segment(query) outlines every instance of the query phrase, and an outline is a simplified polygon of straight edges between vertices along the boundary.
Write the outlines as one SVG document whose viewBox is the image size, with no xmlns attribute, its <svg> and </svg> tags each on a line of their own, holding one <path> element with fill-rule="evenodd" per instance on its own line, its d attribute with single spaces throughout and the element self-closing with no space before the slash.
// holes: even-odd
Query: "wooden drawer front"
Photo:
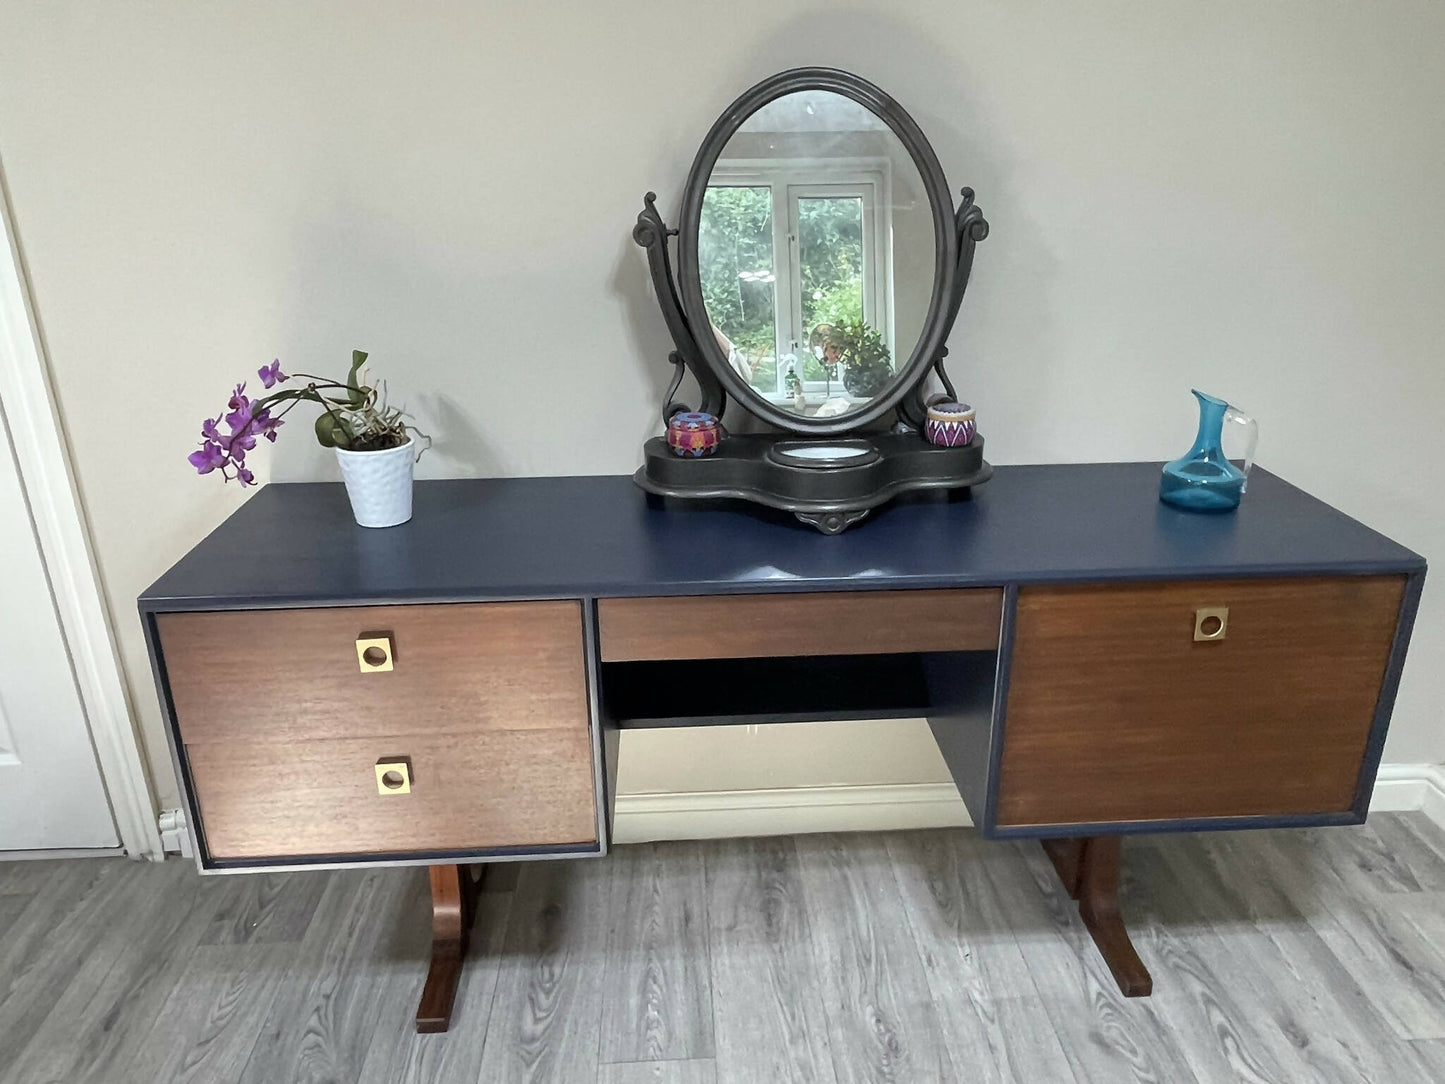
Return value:
<svg viewBox="0 0 1445 1084">
<path fill-rule="evenodd" d="M 1029 588 L 1020 591 L 996 812 L 997 825 L 1038 825 L 1335 812 L 1351 808 L 1402 599 L 1404 576 L 1358 578 L 1188 582 L 1152 585 Z M 1195 610 L 1207 607 L 1229 607 L 1223 640 L 1195 641 Z"/>
<path fill-rule="evenodd" d="M 240 741 L 377 737 L 398 734 L 471 733 L 478 729 L 562 728 L 586 733 L 588 718 L 581 606 L 577 601 L 532 602 L 210 612 L 161 614 L 157 619 L 168 682 L 182 739 L 188 745 Z M 366 635 L 389 634 L 393 645 L 393 670 L 362 673 L 356 640 Z"/>
<path fill-rule="evenodd" d="M 997 648 L 1002 601 L 1002 589 L 961 589 L 600 599 L 598 631 L 603 662 L 861 654 L 900 652 L 988 650 Z"/>
<path fill-rule="evenodd" d="M 586 729 L 486 730 L 474 734 L 206 744 L 186 749 L 209 857 L 220 860 L 310 856 L 383 854 L 596 843 L 597 832 L 592 743 Z M 375 770 L 378 760 L 408 757 L 412 768 L 411 793 L 379 794 Z"/>
</svg>

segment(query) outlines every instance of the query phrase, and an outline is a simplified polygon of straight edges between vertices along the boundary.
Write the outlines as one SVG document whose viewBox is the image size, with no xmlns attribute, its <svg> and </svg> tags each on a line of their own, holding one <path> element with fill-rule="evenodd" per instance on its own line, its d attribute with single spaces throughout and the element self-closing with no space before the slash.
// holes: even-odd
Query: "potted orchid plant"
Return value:
<svg viewBox="0 0 1445 1084">
<path fill-rule="evenodd" d="M 367 527 L 388 527 L 410 520 L 414 463 L 419 455 L 414 434 L 429 444 L 429 438 L 408 422 L 406 412 L 386 403 L 385 391 L 366 382 L 362 367 L 369 355 L 357 349 L 344 383 L 304 373 L 284 374 L 277 359 L 257 371 L 263 390 L 271 393 L 253 400 L 245 394 L 245 382 L 237 385 L 227 404 L 228 414 L 202 422 L 200 447 L 187 458 L 200 475 L 218 472 L 226 481 L 236 480 L 243 488 L 254 484 L 254 475 L 247 465 L 247 457 L 261 439 L 274 442 L 286 416 L 303 401 L 322 407 L 313 427 L 318 443 L 335 451 L 357 524 Z"/>
</svg>

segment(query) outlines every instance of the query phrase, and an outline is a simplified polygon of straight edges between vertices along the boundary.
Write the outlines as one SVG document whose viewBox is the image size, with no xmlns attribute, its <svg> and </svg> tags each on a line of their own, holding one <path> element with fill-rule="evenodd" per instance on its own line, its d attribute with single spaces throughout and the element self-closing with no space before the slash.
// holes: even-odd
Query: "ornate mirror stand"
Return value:
<svg viewBox="0 0 1445 1084">
<path fill-rule="evenodd" d="M 931 403 L 958 399 L 944 366 L 947 337 L 962 304 L 978 242 L 988 237 L 988 224 L 967 186 L 954 206 L 939 161 L 919 128 L 897 102 L 857 75 L 825 68 L 804 68 L 781 73 L 753 87 L 726 110 L 703 141 L 686 183 L 680 229 L 669 229 L 648 192 L 632 235 L 646 251 L 656 294 L 675 347 L 668 357 L 676 368 L 661 411 L 664 427 L 685 413 L 689 425 L 716 425 L 716 435 L 681 452 L 663 436 L 647 440 L 636 483 L 653 495 L 682 498 L 738 498 L 785 510 L 827 534 L 837 534 L 901 492 L 924 489 L 968 490 L 993 474 L 969 415 L 967 438 L 948 446 L 926 438 Z M 775 271 L 802 283 L 814 268 L 800 265 L 800 206 L 836 215 L 858 205 L 852 232 L 825 255 L 828 267 L 853 264 L 860 317 L 840 330 L 828 322 L 794 332 L 793 348 L 808 341 L 815 357 L 786 354 L 784 334 L 754 352 L 762 361 L 750 361 L 709 313 L 702 263 L 704 204 L 718 189 L 749 193 L 783 190 L 785 171 L 797 182 L 772 204 L 773 222 L 764 217 L 757 236 L 786 242 L 790 266 L 774 245 L 760 267 L 734 276 L 764 288 L 780 322 L 786 316 Z M 932 279 L 916 342 L 905 364 L 895 365 L 890 340 L 895 309 L 926 295 L 920 286 L 895 306 L 893 265 L 918 264 L 918 249 L 877 251 L 865 277 L 866 234 L 893 208 L 864 202 L 864 192 L 891 193 L 911 179 L 921 188 L 932 216 Z M 830 157 L 759 160 L 735 154 L 724 172 L 719 156 L 747 135 L 755 146 L 826 144 Z M 764 424 L 768 432 L 730 435 L 721 422 L 730 398 Z M 675 397 L 687 372 L 696 379 L 702 398 L 696 410 Z M 905 151 L 916 176 L 876 153 L 884 141 Z M 878 170 L 873 189 L 823 183 L 843 176 L 855 181 L 865 167 Z M 749 124 L 782 127 L 777 117 L 790 117 L 801 131 L 738 134 Z M 851 353 L 861 337 L 871 341 L 873 354 L 854 371 Z M 817 115 L 830 106 L 845 117 L 834 124 L 872 130 L 839 132 Z M 821 287 L 794 304 L 793 313 L 823 302 Z M 818 345 L 834 337 L 845 346 L 829 355 Z M 936 374 L 945 394 L 928 394 L 929 374 Z M 865 299 L 864 278 L 887 282 Z M 892 218 L 877 236 L 893 246 Z M 678 237 L 678 265 L 675 273 L 668 239 Z M 859 152 L 838 147 L 846 137 L 858 141 Z M 778 223 L 785 210 L 790 216 L 786 235 Z M 918 212 L 893 196 L 902 212 Z M 713 178 L 741 178 L 717 186 Z M 864 389 L 859 372 L 874 381 Z"/>
</svg>

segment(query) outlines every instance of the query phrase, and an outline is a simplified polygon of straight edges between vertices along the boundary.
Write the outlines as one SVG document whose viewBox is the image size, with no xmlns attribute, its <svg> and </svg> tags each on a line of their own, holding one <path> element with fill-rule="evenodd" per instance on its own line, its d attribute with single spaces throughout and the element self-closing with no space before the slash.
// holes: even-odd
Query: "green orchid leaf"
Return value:
<svg viewBox="0 0 1445 1084">
<path fill-rule="evenodd" d="M 334 447 L 349 448 L 352 441 L 352 435 L 344 420 L 328 410 L 317 417 L 315 425 L 315 430 L 318 441 L 323 447 Z"/>
<path fill-rule="evenodd" d="M 334 418 L 331 414 L 324 412 L 315 419 L 315 433 L 319 444 L 324 447 L 336 447 L 336 442 L 334 432 Z"/>
</svg>

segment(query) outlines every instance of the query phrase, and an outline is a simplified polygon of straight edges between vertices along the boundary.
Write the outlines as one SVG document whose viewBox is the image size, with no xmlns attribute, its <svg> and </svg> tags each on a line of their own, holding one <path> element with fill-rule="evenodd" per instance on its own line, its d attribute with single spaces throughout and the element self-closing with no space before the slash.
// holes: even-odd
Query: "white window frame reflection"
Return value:
<svg viewBox="0 0 1445 1084">
<path fill-rule="evenodd" d="M 714 166 L 708 188 L 767 187 L 771 192 L 775 326 L 775 388 L 753 388 L 761 396 L 778 404 L 793 401 L 785 386 L 788 354 L 797 356 L 800 377 L 811 329 L 802 327 L 802 298 L 797 284 L 801 277 L 798 232 L 798 200 L 809 198 L 859 198 L 862 202 L 864 319 L 880 333 L 898 365 L 894 344 L 891 163 L 884 157 L 853 157 L 832 162 L 818 159 L 736 159 Z M 855 401 L 837 381 L 803 380 L 803 394 L 813 396 L 828 393 Z"/>
</svg>

